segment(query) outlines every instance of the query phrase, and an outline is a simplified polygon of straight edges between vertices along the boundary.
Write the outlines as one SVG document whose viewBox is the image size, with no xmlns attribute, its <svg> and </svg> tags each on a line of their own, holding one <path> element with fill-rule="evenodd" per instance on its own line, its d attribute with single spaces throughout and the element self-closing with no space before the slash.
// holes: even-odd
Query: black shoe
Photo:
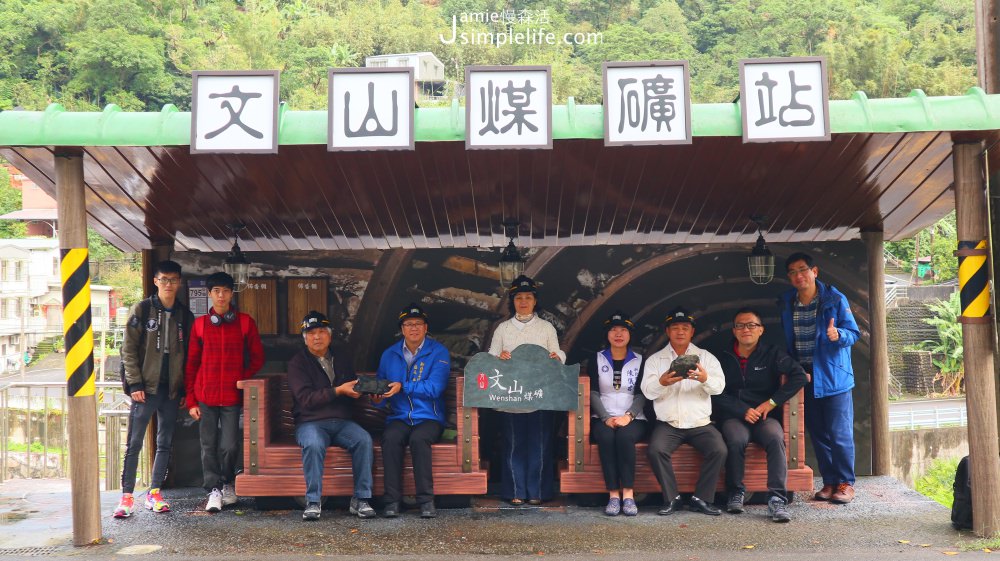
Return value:
<svg viewBox="0 0 1000 561">
<path fill-rule="evenodd" d="M 349 513 L 363 519 L 372 518 L 376 517 L 376 512 L 369 504 L 367 499 L 352 498 L 349 507 Z"/>
<path fill-rule="evenodd" d="M 437 514 L 433 501 L 433 500 L 420 504 L 421 518 L 436 518 Z"/>
<path fill-rule="evenodd" d="M 659 515 L 669 515 L 673 514 L 682 510 L 684 505 L 683 499 L 679 496 L 671 500 L 669 504 L 661 508 L 657 513 Z"/>
<path fill-rule="evenodd" d="M 689 505 L 690 510 L 708 515 L 717 516 L 721 515 L 721 510 L 713 505 L 707 503 L 698 497 L 692 496 Z"/>
<path fill-rule="evenodd" d="M 734 514 L 744 513 L 745 492 L 741 491 L 735 491 L 730 496 L 727 505 L 727 512 Z"/>
<path fill-rule="evenodd" d="M 383 515 L 386 518 L 394 518 L 399 516 L 400 511 L 399 502 L 389 502 L 385 507 Z"/>
</svg>

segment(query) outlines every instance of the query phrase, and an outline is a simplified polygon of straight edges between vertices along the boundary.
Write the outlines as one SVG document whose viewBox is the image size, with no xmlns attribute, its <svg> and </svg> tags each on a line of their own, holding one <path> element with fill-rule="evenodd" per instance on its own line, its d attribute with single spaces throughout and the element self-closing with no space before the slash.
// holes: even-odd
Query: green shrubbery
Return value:
<svg viewBox="0 0 1000 561">
<path fill-rule="evenodd" d="M 933 461 L 930 467 L 915 483 L 915 489 L 922 494 L 951 509 L 953 499 L 953 485 L 956 471 L 960 458 L 954 458 L 948 459 L 940 458 Z"/>
</svg>

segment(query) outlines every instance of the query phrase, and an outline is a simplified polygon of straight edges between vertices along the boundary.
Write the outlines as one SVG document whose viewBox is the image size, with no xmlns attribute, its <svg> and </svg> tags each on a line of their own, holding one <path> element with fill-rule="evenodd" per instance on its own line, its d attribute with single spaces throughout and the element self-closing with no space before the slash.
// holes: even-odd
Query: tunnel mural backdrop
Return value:
<svg viewBox="0 0 1000 561">
<path fill-rule="evenodd" d="M 675 245 L 635 245 L 531 248 L 527 253 L 526 273 L 538 280 L 541 315 L 556 327 L 569 364 L 580 363 L 585 372 L 586 361 L 604 344 L 603 320 L 617 308 L 631 314 L 637 327 L 633 339 L 634 349 L 647 356 L 667 343 L 661 321 L 672 307 L 683 304 L 699 319 L 694 343 L 715 352 L 730 348 L 732 317 L 741 306 L 758 308 L 765 324 L 764 340 L 783 345 L 776 298 L 790 287 L 784 274 L 783 260 L 796 250 L 812 253 L 820 270 L 819 279 L 835 285 L 847 295 L 863 336 L 854 347 L 857 473 L 870 474 L 869 332 L 867 264 L 862 241 L 772 245 L 776 258 L 776 278 L 766 286 L 753 285 L 747 274 L 746 257 L 751 247 L 745 244 Z M 374 371 L 381 351 L 398 338 L 397 312 L 410 302 L 418 302 L 430 315 L 430 334 L 450 349 L 454 370 L 460 370 L 471 356 L 486 349 L 494 325 L 507 317 L 507 303 L 499 284 L 498 249 L 393 249 L 356 251 L 264 252 L 252 254 L 251 277 L 275 279 L 276 292 L 273 322 L 276 334 L 263 336 L 268 370 L 279 371 L 302 343 L 289 312 L 289 293 L 303 278 L 326 280 L 326 312 L 333 325 L 335 338 L 351 345 L 359 371 Z M 222 267 L 223 254 L 179 252 L 172 257 L 183 265 L 186 279 L 192 283 Z"/>
</svg>

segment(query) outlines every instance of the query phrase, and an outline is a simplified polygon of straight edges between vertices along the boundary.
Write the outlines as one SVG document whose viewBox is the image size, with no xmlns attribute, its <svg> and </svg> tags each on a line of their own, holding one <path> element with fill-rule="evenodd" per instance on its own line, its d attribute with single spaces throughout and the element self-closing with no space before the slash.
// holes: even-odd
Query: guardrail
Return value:
<svg viewBox="0 0 1000 561">
<path fill-rule="evenodd" d="M 939 408 L 903 411 L 889 412 L 889 430 L 911 430 L 963 426 L 967 426 L 967 410 L 963 407 L 956 407 L 952 408 Z"/>
<path fill-rule="evenodd" d="M 0 442 L 0 481 L 21 478 L 69 477 L 69 453 L 67 423 L 67 399 L 65 382 L 54 383 L 40 382 L 13 382 L 0 386 L 0 428 L 4 437 Z M 97 382 L 97 391 L 99 464 L 106 491 L 120 488 L 121 464 L 127 437 L 127 422 L 131 400 L 122 392 L 120 382 Z M 140 454 L 138 474 L 140 483 L 149 481 L 151 473 L 148 454 Z"/>
</svg>

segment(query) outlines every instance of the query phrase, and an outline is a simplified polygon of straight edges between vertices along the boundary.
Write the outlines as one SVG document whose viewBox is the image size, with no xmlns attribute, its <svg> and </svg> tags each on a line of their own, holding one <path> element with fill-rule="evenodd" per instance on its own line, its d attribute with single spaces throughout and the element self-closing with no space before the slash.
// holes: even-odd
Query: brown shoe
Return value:
<svg viewBox="0 0 1000 561">
<path fill-rule="evenodd" d="M 815 500 L 829 501 L 833 495 L 836 489 L 836 486 L 827 484 L 823 486 L 821 490 L 817 492 L 814 496 Z"/>
<path fill-rule="evenodd" d="M 855 498 L 855 492 L 852 486 L 848 483 L 841 483 L 837 485 L 836 492 L 833 493 L 830 499 L 831 503 L 844 504 L 850 503 Z"/>
</svg>

